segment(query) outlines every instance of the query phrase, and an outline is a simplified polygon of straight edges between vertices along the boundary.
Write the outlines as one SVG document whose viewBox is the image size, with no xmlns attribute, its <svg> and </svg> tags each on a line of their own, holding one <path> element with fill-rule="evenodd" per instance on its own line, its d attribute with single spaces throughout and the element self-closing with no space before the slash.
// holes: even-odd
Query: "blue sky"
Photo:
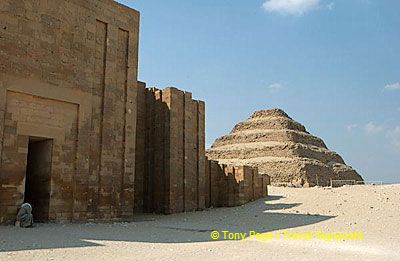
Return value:
<svg viewBox="0 0 400 261">
<path fill-rule="evenodd" d="M 311 133 L 324 139 L 329 148 L 337 152 L 367 180 L 381 180 L 387 182 L 400 182 L 400 0 L 248 0 L 244 1 L 222 0 L 182 1 L 120 0 L 125 4 L 141 12 L 139 79 L 157 87 L 174 86 L 192 92 L 195 98 L 206 101 L 207 112 L 207 144 L 212 144 L 214 139 L 229 132 L 236 123 L 245 119 L 255 110 L 278 107 L 283 109 L 293 118 L 306 126 Z"/>
</svg>

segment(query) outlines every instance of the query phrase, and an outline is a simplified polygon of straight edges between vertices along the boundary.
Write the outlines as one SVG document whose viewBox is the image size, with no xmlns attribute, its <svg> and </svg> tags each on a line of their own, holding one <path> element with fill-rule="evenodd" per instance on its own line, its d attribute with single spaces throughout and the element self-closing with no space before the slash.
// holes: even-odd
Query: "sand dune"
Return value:
<svg viewBox="0 0 400 261">
<path fill-rule="evenodd" d="M 308 260 L 312 259 L 337 260 L 400 260 L 400 189 L 400 185 L 387 185 L 383 186 L 357 186 L 337 188 L 292 188 L 270 187 L 270 196 L 241 207 L 216 209 L 200 212 L 163 216 L 151 215 L 137 216 L 135 222 L 110 224 L 39 224 L 36 228 L 24 229 L 9 227 L 0 227 L 0 260 L 132 260 L 155 259 L 168 260 L 195 259 L 214 260 L 224 258 L 231 260 L 262 260 L 269 258 L 288 260 Z M 215 230 L 219 231 L 222 237 L 223 231 L 246 233 L 245 240 L 212 240 L 209 233 Z M 329 235 L 334 232 L 356 232 L 362 233 L 362 239 L 350 238 L 342 240 L 322 238 L 321 235 Z M 249 237 L 248 232 L 252 231 L 263 232 L 264 238 Z M 312 239 L 293 239 L 297 235 L 303 235 L 314 232 Z"/>
</svg>

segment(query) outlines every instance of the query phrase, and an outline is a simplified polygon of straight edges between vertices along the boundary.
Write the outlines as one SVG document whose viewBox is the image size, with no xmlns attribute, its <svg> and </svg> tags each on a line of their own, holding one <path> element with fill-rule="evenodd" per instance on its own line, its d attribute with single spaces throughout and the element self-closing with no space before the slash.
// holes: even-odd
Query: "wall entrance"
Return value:
<svg viewBox="0 0 400 261">
<path fill-rule="evenodd" d="M 24 202 L 30 203 L 33 207 L 33 216 L 35 222 L 45 222 L 49 220 L 49 209 L 51 185 L 51 170 L 52 156 L 53 140 L 44 138 L 30 137 L 29 140 L 27 161 L 26 176 L 25 189 Z"/>
</svg>

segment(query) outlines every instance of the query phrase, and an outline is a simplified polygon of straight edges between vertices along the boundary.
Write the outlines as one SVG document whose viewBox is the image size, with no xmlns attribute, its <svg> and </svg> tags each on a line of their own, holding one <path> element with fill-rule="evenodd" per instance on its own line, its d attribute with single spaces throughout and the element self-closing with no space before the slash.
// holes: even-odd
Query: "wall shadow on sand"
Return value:
<svg viewBox="0 0 400 261">
<path fill-rule="evenodd" d="M 135 221 L 130 223 L 102 224 L 38 224 L 35 228 L 24 229 L 7 226 L 0 227 L 0 252 L 11 251 L 82 247 L 101 246 L 103 241 L 147 242 L 152 243 L 184 243 L 213 241 L 210 237 L 210 232 L 215 230 L 219 231 L 226 230 L 234 232 L 247 232 L 253 230 L 259 232 L 270 232 L 279 230 L 304 226 L 324 221 L 335 216 L 311 215 L 296 213 L 278 213 L 279 209 L 288 209 L 298 206 L 300 203 L 288 204 L 278 203 L 282 196 L 271 196 L 252 202 L 240 207 L 211 209 L 206 211 L 171 215 L 139 215 L 135 217 Z"/>
</svg>

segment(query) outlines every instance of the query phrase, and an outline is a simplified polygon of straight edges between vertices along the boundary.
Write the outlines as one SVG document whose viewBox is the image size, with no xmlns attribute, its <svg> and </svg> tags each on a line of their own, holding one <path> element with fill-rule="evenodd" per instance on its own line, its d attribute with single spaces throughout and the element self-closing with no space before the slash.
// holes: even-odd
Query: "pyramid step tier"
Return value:
<svg viewBox="0 0 400 261">
<path fill-rule="evenodd" d="M 246 143 L 226 145 L 218 147 L 214 147 L 207 152 L 209 157 L 212 159 L 229 159 L 233 158 L 244 159 L 248 159 L 260 157 L 295 157 L 315 159 L 327 164 L 327 163 L 332 162 L 344 164 L 345 163 L 341 157 L 336 153 L 327 149 L 298 143 L 286 142 L 259 142 L 257 143 Z"/>
<path fill-rule="evenodd" d="M 260 110 L 253 113 L 249 119 L 257 118 L 274 117 L 282 117 L 291 119 L 293 119 L 289 117 L 289 115 L 282 110 L 277 108 L 272 109 Z"/>
<path fill-rule="evenodd" d="M 216 148 L 221 146 L 233 144 L 237 144 L 253 142 L 270 142 L 268 141 L 285 142 L 290 141 L 295 143 L 299 143 L 311 145 L 318 147 L 327 148 L 324 142 L 319 138 L 304 132 L 293 130 L 284 130 L 280 129 L 278 130 L 254 129 L 234 133 L 218 138 L 213 144 L 212 148 Z"/>
<path fill-rule="evenodd" d="M 272 157 L 261 157 L 247 160 L 239 159 L 227 159 L 219 160 L 220 163 L 225 164 L 241 164 L 259 168 L 258 169 L 260 174 L 268 174 L 271 178 L 271 183 L 288 183 L 300 186 L 312 186 L 316 185 L 325 186 L 329 186 L 331 180 L 342 179 L 347 179 L 359 181 L 362 181 L 362 177 L 354 170 L 350 167 L 346 165 L 338 163 L 330 164 L 325 164 L 317 160 L 302 158 Z"/>
<path fill-rule="evenodd" d="M 299 123 L 289 118 L 281 117 L 264 117 L 262 118 L 252 118 L 245 121 L 237 124 L 233 129 L 231 133 L 235 133 L 247 130 L 262 129 L 274 130 L 285 129 L 301 131 L 307 133 L 305 127 Z"/>
</svg>

